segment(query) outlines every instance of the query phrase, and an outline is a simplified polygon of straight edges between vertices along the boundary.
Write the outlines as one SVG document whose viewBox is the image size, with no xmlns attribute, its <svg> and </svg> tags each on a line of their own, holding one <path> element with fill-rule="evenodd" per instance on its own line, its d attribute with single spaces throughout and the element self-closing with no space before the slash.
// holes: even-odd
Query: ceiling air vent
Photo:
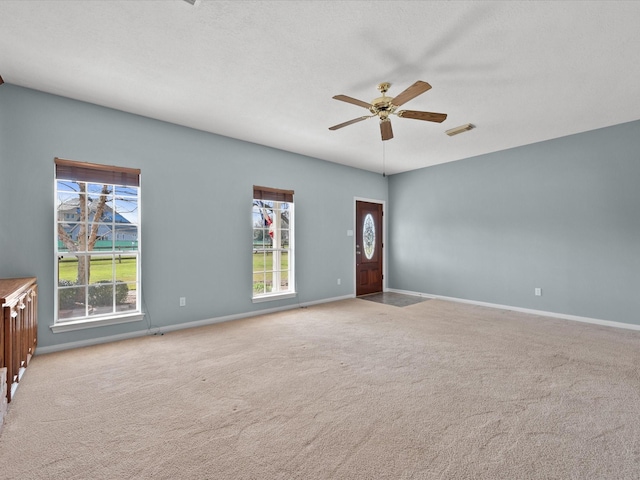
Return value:
<svg viewBox="0 0 640 480">
<path fill-rule="evenodd" d="M 462 125 L 445 131 L 446 135 L 452 136 L 465 132 L 474 128 L 475 128 L 475 126 L 469 123 L 469 124 Z"/>
</svg>

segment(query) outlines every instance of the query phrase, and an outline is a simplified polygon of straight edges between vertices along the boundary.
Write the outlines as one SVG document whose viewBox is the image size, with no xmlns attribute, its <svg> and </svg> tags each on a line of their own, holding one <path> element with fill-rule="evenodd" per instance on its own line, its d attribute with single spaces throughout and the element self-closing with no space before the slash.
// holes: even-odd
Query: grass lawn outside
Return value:
<svg viewBox="0 0 640 480">
<path fill-rule="evenodd" d="M 259 252 L 253 254 L 253 283 L 272 283 L 273 257 L 271 252 Z M 115 281 L 128 283 L 130 289 L 135 289 L 135 284 L 137 277 L 135 257 L 123 255 L 115 257 Z M 91 283 L 113 280 L 113 258 L 109 256 L 95 256 L 91 257 L 90 279 Z M 78 262 L 76 257 L 70 256 L 59 261 L 58 268 L 58 279 L 76 282 Z M 282 282 L 288 282 L 288 252 L 282 252 L 280 264 Z"/>
<path fill-rule="evenodd" d="M 253 278 L 254 292 L 262 292 L 265 287 L 267 292 L 270 292 L 273 281 L 273 254 L 270 252 L 258 252 L 253 254 Z M 281 274 L 280 282 L 284 285 L 288 284 L 288 252 L 281 252 L 280 266 Z"/>
<path fill-rule="evenodd" d="M 130 290 L 136 290 L 137 272 L 136 258 L 124 255 L 115 255 L 115 278 L 117 282 L 127 282 Z M 114 258 L 109 256 L 92 256 L 90 264 L 90 282 L 95 283 L 99 281 L 113 281 L 113 276 Z M 77 275 L 78 261 L 76 257 L 66 257 L 58 262 L 58 276 L 59 280 L 67 280 L 73 282 L 77 281 Z"/>
</svg>

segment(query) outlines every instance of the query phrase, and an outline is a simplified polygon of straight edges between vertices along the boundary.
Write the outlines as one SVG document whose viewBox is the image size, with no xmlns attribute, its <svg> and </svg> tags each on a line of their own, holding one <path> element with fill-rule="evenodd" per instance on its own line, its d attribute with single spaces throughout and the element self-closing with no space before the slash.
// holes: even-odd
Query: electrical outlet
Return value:
<svg viewBox="0 0 640 480">
<path fill-rule="evenodd" d="M 535 288 L 534 292 L 535 294 L 535 296 L 542 296 L 542 289 L 540 288 Z"/>
<path fill-rule="evenodd" d="M 337 285 L 341 285 L 341 280 L 339 277 L 337 280 Z"/>
<path fill-rule="evenodd" d="M 180 297 L 179 300 L 179 306 L 181 307 L 185 307 L 186 305 L 186 297 Z"/>
</svg>

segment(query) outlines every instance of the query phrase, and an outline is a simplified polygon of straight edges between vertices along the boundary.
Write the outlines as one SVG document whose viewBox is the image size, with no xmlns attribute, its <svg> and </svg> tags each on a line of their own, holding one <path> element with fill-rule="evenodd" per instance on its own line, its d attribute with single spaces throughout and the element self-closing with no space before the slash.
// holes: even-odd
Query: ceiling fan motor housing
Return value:
<svg viewBox="0 0 640 480">
<path fill-rule="evenodd" d="M 392 98 L 384 96 L 375 99 L 371 102 L 371 106 L 369 109 L 373 115 L 378 115 L 382 119 L 387 117 L 395 111 L 397 107 L 391 104 Z"/>
</svg>

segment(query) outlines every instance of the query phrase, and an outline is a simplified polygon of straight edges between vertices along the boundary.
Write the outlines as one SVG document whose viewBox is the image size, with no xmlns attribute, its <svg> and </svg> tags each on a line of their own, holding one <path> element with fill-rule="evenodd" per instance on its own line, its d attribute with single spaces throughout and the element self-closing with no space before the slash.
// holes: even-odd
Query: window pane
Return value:
<svg viewBox="0 0 640 480">
<path fill-rule="evenodd" d="M 138 227 L 134 225 L 116 225 L 114 239 L 115 237 L 114 249 L 118 251 L 128 251 L 137 250 L 138 246 Z"/>
<path fill-rule="evenodd" d="M 84 187 L 84 183 L 81 187 L 78 183 L 68 182 L 57 182 L 58 189 L 56 211 L 56 219 L 58 223 L 57 232 L 59 245 L 62 251 L 84 249 L 85 242 L 79 241 L 79 236 L 83 230 L 83 223 L 86 219 L 86 195 L 81 192 Z"/>
<path fill-rule="evenodd" d="M 60 255 L 58 258 L 58 278 L 59 282 L 70 282 L 74 285 L 86 285 L 86 273 L 87 267 L 86 262 L 87 256 L 78 254 L 76 255 Z M 70 286 L 69 284 L 61 286 Z"/>
<path fill-rule="evenodd" d="M 78 260 L 78 264 L 76 284 L 79 285 L 83 285 L 83 286 L 88 284 L 88 275 L 89 263 L 87 255 L 76 254 Z"/>
<path fill-rule="evenodd" d="M 106 185 L 99 183 L 86 183 L 86 190 L 90 197 L 97 197 L 103 194 L 103 190 L 108 195 L 112 194 L 113 187 L 110 185 Z"/>
<path fill-rule="evenodd" d="M 115 209 L 115 222 L 119 224 L 139 224 L 138 209 L 138 198 L 136 197 L 129 198 L 117 197 L 112 207 Z"/>
<path fill-rule="evenodd" d="M 273 268 L 273 252 L 269 251 L 266 251 L 264 255 L 264 268 L 265 272 L 271 271 Z"/>
<path fill-rule="evenodd" d="M 58 192 L 80 192 L 80 187 L 78 183 L 72 181 L 60 179 L 56 183 L 56 187 Z"/>
<path fill-rule="evenodd" d="M 260 206 L 254 203 L 253 207 L 252 208 L 252 225 L 254 226 L 261 227 L 263 219 Z"/>
<path fill-rule="evenodd" d="M 113 217 L 111 209 L 108 204 L 101 204 L 101 201 L 99 199 L 88 197 L 88 209 L 89 221 L 94 222 L 105 224 L 111 224 L 113 221 Z"/>
<path fill-rule="evenodd" d="M 261 202 L 258 206 L 254 206 L 253 214 L 254 238 L 254 244 L 262 246 L 270 246 L 272 243 L 271 233 L 273 230 L 273 211 L 265 206 L 266 202 Z"/>
<path fill-rule="evenodd" d="M 281 230 L 278 232 L 276 232 L 276 235 L 279 235 L 279 247 L 281 248 L 286 247 L 284 248 L 288 247 L 289 243 L 289 231 L 287 230 Z"/>
<path fill-rule="evenodd" d="M 58 282 L 68 282 L 70 283 L 60 286 L 70 286 L 75 283 L 78 277 L 78 258 L 74 256 L 68 256 L 60 255 L 58 258 Z"/>
<path fill-rule="evenodd" d="M 369 260 L 373 257 L 375 249 L 375 234 L 376 236 L 374 220 L 372 216 L 369 212 L 365 217 L 363 223 L 363 234 L 362 242 L 366 258 Z"/>
<path fill-rule="evenodd" d="M 137 283 L 116 283 L 116 312 L 124 312 L 137 309 Z"/>
<path fill-rule="evenodd" d="M 87 203 L 89 220 L 95 222 L 108 223 L 112 222 L 112 208 L 108 205 L 113 203 L 112 191 L 112 187 L 108 185 L 94 184 L 89 183 L 87 186 Z"/>
<path fill-rule="evenodd" d="M 114 256 L 112 255 L 92 255 L 90 262 L 90 283 L 93 284 L 100 282 L 113 282 Z"/>
<path fill-rule="evenodd" d="M 264 293 L 264 274 L 262 273 L 258 274 L 254 273 L 253 278 L 253 291 L 254 295 L 259 295 Z"/>
<path fill-rule="evenodd" d="M 95 239 L 93 244 L 89 243 L 88 248 L 92 251 L 107 251 L 109 252 L 113 250 L 113 241 L 112 226 L 111 224 L 97 223 L 90 223 L 87 234 L 89 238 L 95 233 Z"/>
<path fill-rule="evenodd" d="M 282 228 L 289 228 L 290 216 L 290 212 L 288 208 L 281 210 L 281 214 Z M 285 204 L 285 206 L 287 205 L 289 204 Z"/>
<path fill-rule="evenodd" d="M 265 291 L 265 293 L 269 293 L 272 291 L 273 287 L 273 276 L 272 272 L 267 272 L 265 275 L 264 285 Z"/>
<path fill-rule="evenodd" d="M 88 245 L 87 230 L 87 225 L 83 223 L 78 224 L 78 230 L 76 233 L 75 244 L 76 252 L 87 252 Z"/>
<path fill-rule="evenodd" d="M 76 223 L 59 223 L 57 228 L 58 250 L 61 252 L 65 252 L 77 250 L 78 243 L 77 242 L 78 233 L 80 230 L 80 224 Z"/>
<path fill-rule="evenodd" d="M 280 260 L 278 264 L 273 269 L 279 270 L 280 280 L 279 287 L 282 292 L 288 290 L 289 280 L 288 262 L 289 256 L 289 252 L 283 251 L 285 252 L 280 252 Z"/>
<path fill-rule="evenodd" d="M 288 271 L 288 263 L 289 255 L 287 251 L 285 251 L 280 253 L 280 265 L 276 267 L 282 271 Z"/>
<path fill-rule="evenodd" d="M 114 298 L 113 300 L 114 285 L 105 281 L 101 281 L 89 286 L 89 315 L 98 315 L 112 313 L 114 309 L 113 306 Z"/>
<path fill-rule="evenodd" d="M 137 266 L 137 257 L 133 255 L 120 254 L 115 256 L 115 280 L 118 282 L 136 282 L 138 277 Z"/>
<path fill-rule="evenodd" d="M 57 199 L 57 220 L 61 222 L 75 222 L 80 221 L 80 210 L 81 202 L 84 202 L 86 197 L 82 194 L 73 192 L 66 191 L 64 192 L 58 192 Z"/>
<path fill-rule="evenodd" d="M 86 313 L 85 303 L 86 287 L 72 287 L 70 288 L 59 288 L 58 293 L 58 318 L 63 319 L 68 319 L 80 317 L 84 317 Z"/>
<path fill-rule="evenodd" d="M 262 251 L 258 251 L 257 253 L 254 253 L 253 258 L 253 271 L 256 273 L 263 273 L 265 269 L 266 259 L 266 253 Z"/>
<path fill-rule="evenodd" d="M 135 201 L 137 202 L 138 192 L 138 188 L 134 186 L 123 186 L 115 185 L 115 195 L 119 197 L 135 197 Z"/>
<path fill-rule="evenodd" d="M 272 246 L 273 240 L 268 229 L 260 229 L 258 235 L 258 239 L 256 242 L 258 248 L 269 248 Z"/>
</svg>

